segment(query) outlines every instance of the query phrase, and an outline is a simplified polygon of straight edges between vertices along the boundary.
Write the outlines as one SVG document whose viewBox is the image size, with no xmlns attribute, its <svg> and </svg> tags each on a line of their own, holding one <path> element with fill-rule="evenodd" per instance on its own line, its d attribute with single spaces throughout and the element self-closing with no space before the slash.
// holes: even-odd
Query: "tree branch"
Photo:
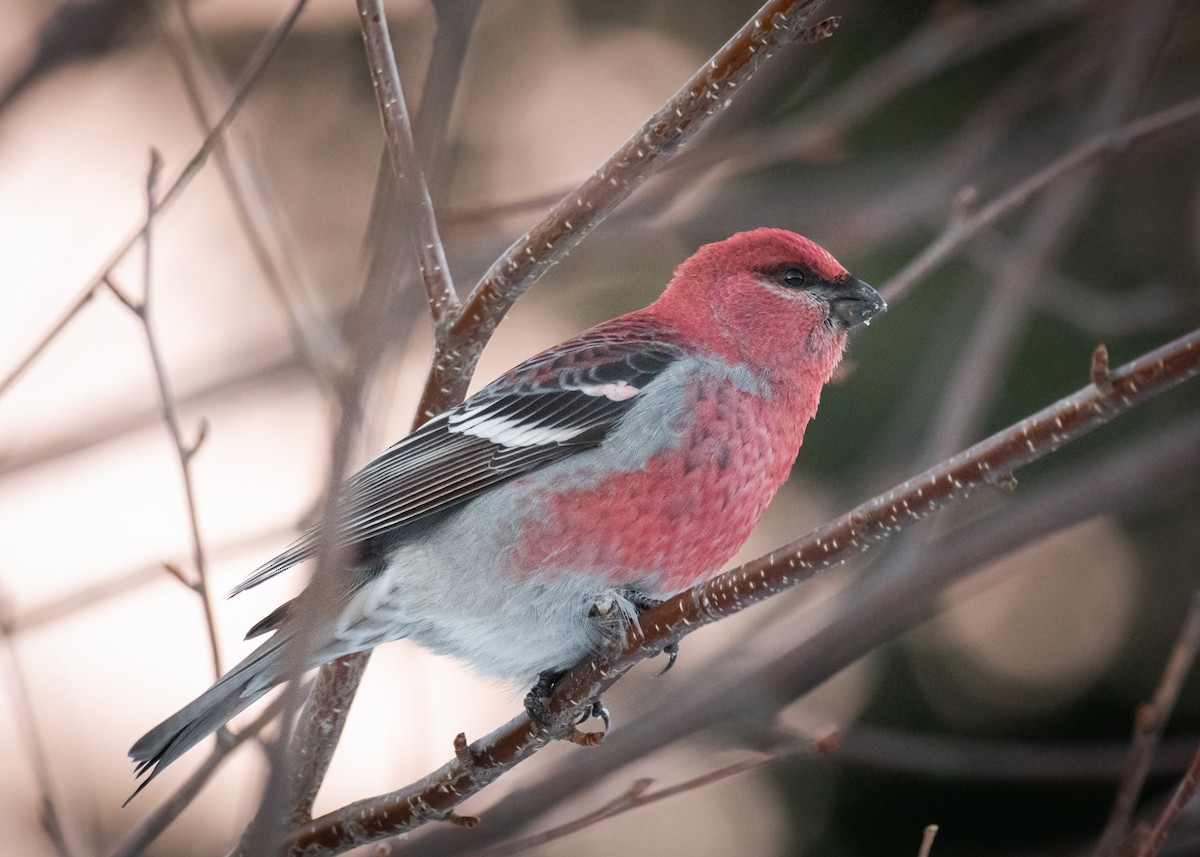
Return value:
<svg viewBox="0 0 1200 857">
<path fill-rule="evenodd" d="M 702 626 L 734 614 L 855 555 L 938 509 L 984 486 L 1009 480 L 1014 470 L 1044 456 L 1158 394 L 1200 373 L 1200 331 L 1196 331 L 1145 355 L 1113 373 L 1111 391 L 1105 392 L 1091 385 L 847 513 L 805 537 L 676 596 L 647 612 L 621 652 L 580 664 L 559 681 L 548 705 L 549 721 L 540 728 L 523 714 L 471 745 L 467 763 L 459 756 L 418 782 L 396 792 L 361 800 L 312 821 L 287 838 L 287 849 L 294 854 L 337 853 L 351 847 L 405 832 L 450 813 L 464 800 L 573 727 L 579 712 L 639 661 L 656 655 L 664 647 Z"/>
<path fill-rule="evenodd" d="M 205 163 L 216 145 L 217 140 L 226 132 L 295 23 L 308 0 L 296 0 L 295 4 L 282 23 L 261 43 L 235 86 L 233 99 L 180 173 L 172 182 L 158 201 L 157 210 L 161 213 L 175 201 Z M 144 220 L 112 253 L 99 270 L 70 303 L 59 318 L 18 363 L 0 382 L 0 397 L 18 380 L 105 284 L 115 267 L 143 237 L 149 226 L 149 220 Z"/>
</svg>

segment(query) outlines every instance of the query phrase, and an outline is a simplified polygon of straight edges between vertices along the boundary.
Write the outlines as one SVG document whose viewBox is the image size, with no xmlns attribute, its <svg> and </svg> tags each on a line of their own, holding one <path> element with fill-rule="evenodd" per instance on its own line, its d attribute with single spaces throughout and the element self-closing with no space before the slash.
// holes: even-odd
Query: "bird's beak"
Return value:
<svg viewBox="0 0 1200 857">
<path fill-rule="evenodd" d="M 848 274 L 842 281 L 836 283 L 829 300 L 830 314 L 848 328 L 864 323 L 868 324 L 874 316 L 887 309 L 886 303 L 878 292 L 868 284 Z"/>
</svg>

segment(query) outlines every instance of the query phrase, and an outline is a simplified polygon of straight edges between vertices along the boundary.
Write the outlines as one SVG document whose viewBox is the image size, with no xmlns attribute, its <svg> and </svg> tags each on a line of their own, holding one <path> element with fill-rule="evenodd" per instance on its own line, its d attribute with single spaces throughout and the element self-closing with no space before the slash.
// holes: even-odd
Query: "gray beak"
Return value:
<svg viewBox="0 0 1200 857">
<path fill-rule="evenodd" d="M 886 303 L 878 292 L 868 284 L 848 274 L 843 280 L 833 283 L 834 288 L 829 298 L 830 314 L 846 328 L 850 328 L 862 323 L 869 323 L 873 317 L 887 308 Z"/>
</svg>

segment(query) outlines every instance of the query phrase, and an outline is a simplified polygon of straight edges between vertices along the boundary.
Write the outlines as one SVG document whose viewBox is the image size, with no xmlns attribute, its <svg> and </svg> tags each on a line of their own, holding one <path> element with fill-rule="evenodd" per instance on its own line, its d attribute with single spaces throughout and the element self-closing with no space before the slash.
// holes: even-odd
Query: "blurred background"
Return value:
<svg viewBox="0 0 1200 857">
<path fill-rule="evenodd" d="M 1200 578 L 1200 392 L 1187 383 L 1019 474 L 1017 490 L 984 492 L 854 563 L 687 639 L 669 676 L 643 665 L 610 692 L 616 732 L 648 722 L 662 730 L 661 751 L 606 772 L 604 750 L 551 746 L 463 807 L 486 820 L 476 832 L 431 827 L 404 844 L 416 853 L 454 853 L 488 843 L 488 807 L 589 765 L 601 772 L 524 819 L 536 830 L 576 817 L 620 795 L 639 776 L 669 785 L 746 757 L 766 727 L 842 732 L 842 748 L 824 757 L 779 762 L 598 825 L 534 854 L 631 854 L 915 855 L 925 824 L 940 824 L 936 855 L 1087 854 L 1104 828 L 1137 705 L 1151 696 Z M 140 248 L 113 260 L 143 217 L 150 148 L 162 152 L 164 189 L 193 155 L 251 57 L 291 4 L 203 0 L 184 19 L 176 2 L 96 0 L 65 5 L 6 0 L 0 10 L 0 607 L 6 631 L 0 689 L 0 823 L 7 854 L 108 854 L 205 756 L 198 748 L 122 811 L 133 782 L 125 752 L 134 739 L 211 683 L 213 663 L 200 599 L 163 566 L 196 577 L 186 499 L 140 322 L 108 287 L 87 290 L 99 271 L 135 300 L 144 288 Z M 1040 0 L 830 3 L 819 13 L 842 16 L 833 39 L 780 51 L 732 105 L 520 301 L 487 347 L 475 387 L 519 360 L 593 323 L 648 303 L 695 246 L 762 224 L 790 228 L 815 238 L 860 277 L 882 287 L 953 219 L 999 196 L 1095 135 L 1200 95 L 1200 8 L 1195 3 Z M 292 538 L 320 501 L 330 448 L 329 375 L 354 327 L 373 242 L 371 209 L 382 139 L 353 3 L 313 0 L 248 96 L 222 151 L 199 171 L 153 228 L 152 320 L 187 442 L 205 436 L 191 465 L 220 653 L 226 667 L 247 652 L 243 631 L 303 584 L 306 569 L 228 602 L 220 596 Z M 1198 326 L 1200 310 L 1200 123 L 1193 119 L 1115 150 L 1050 185 L 912 287 L 872 328 L 855 333 L 841 380 L 827 391 L 792 478 L 739 558 L 755 557 L 1086 384 L 1092 347 L 1106 342 L 1115 366 Z M 419 104 L 437 27 L 429 2 L 398 0 L 387 5 L 409 106 L 449 117 L 427 166 L 453 275 L 464 292 L 502 251 L 627 139 L 757 8 L 741 0 L 489 0 L 479 6 L 453 103 Z M 376 652 L 316 808 L 319 813 L 414 780 L 447 761 L 456 732 L 476 738 L 518 713 L 525 687 L 496 686 L 400 641 Z M 943 559 L 946 540 L 963 533 L 991 538 L 994 561 L 927 595 L 931 617 L 846 667 L 818 642 L 864 598 Z M 431 349 L 428 318 L 409 269 L 381 306 L 389 332 L 353 458 L 357 467 L 408 431 Z M 231 847 L 258 803 L 265 756 L 243 746 L 148 854 L 218 854 Z M 739 719 L 672 740 L 671 717 L 731 677 L 798 650 L 834 676 L 796 701 L 746 699 Z M 1152 820 L 1200 742 L 1200 680 L 1185 682 L 1136 819 Z M 1131 480 L 1121 499 L 1041 538 L 1023 538 L 1005 523 L 1032 498 L 1066 507 L 1111 478 Z M 1200 813 L 1189 812 L 1165 854 L 1200 851 Z M 1162 449 L 1180 449 L 1164 476 L 1136 480 Z M 81 308 L 30 364 L 23 363 L 77 300 Z M 469 21 L 475 3 L 443 0 L 445 21 Z"/>
</svg>

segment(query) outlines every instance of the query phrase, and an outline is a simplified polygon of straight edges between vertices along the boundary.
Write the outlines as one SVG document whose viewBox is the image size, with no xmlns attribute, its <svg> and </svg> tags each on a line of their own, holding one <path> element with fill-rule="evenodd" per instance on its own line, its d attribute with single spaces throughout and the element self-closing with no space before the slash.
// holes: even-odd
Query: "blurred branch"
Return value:
<svg viewBox="0 0 1200 857">
<path fill-rule="evenodd" d="M 1135 718 L 1134 732 L 1127 756 L 1125 769 L 1109 819 L 1093 853 L 1093 857 L 1109 857 L 1116 854 L 1128 832 L 1135 808 L 1148 774 L 1151 762 L 1168 720 L 1178 699 L 1182 686 L 1200 651 L 1200 590 L 1193 595 L 1189 609 L 1152 699 L 1138 708 Z"/>
<path fill-rule="evenodd" d="M 428 188 L 417 153 L 411 125 L 381 0 L 357 0 L 366 55 L 381 114 L 385 139 L 393 168 L 407 209 L 416 215 L 417 254 L 428 299 L 430 313 L 439 337 L 444 337 L 450 319 L 458 313 L 459 301 L 451 279 Z"/>
<path fill-rule="evenodd" d="M 925 827 L 923 833 L 922 840 L 917 857 L 930 857 L 934 840 L 939 830 L 938 824 L 930 824 Z"/>
<path fill-rule="evenodd" d="M 0 114 L 12 105 L 35 81 L 61 66 L 81 58 L 103 54 L 115 47 L 143 14 L 144 0 L 77 0 L 60 5 L 40 28 L 36 50 L 11 79 L 0 87 Z"/>
<path fill-rule="evenodd" d="M 205 553 L 198 523 L 198 511 L 191 471 L 191 460 L 202 444 L 206 433 L 206 424 L 202 421 L 195 440 L 190 443 L 184 441 L 176 403 L 166 370 L 152 318 L 153 273 L 152 238 L 153 231 L 150 227 L 158 213 L 157 189 L 162 163 L 160 153 L 152 149 L 146 183 L 146 228 L 143 232 L 143 290 L 140 302 L 135 302 L 116 285 L 111 276 L 105 279 L 105 284 L 138 320 L 143 331 L 158 391 L 162 417 L 172 441 L 179 466 L 192 544 L 192 557 L 196 578 L 190 582 L 181 575 L 175 575 L 200 597 L 216 678 L 223 674 L 214 614 L 209 596 Z"/>
<path fill-rule="evenodd" d="M 1200 787 L 1200 750 L 1198 750 L 1190 766 L 1167 805 L 1163 810 L 1152 830 L 1148 839 L 1138 853 L 1138 857 L 1155 857 L 1163 847 L 1171 831 L 1179 820 L 1185 807 Z"/>
<path fill-rule="evenodd" d="M 1102 173 L 1095 162 L 1072 176 L 1074 180 L 1061 182 L 1056 193 L 1040 196 L 1025 218 L 1015 243 L 1017 250 L 1006 258 L 1007 263 L 994 272 L 985 303 L 967 339 L 968 347 L 955 360 L 922 455 L 921 463 L 939 460 L 974 437 L 1006 374 L 1006 369 L 1032 310 L 1033 296 L 1076 227 L 1094 196 Z M 1101 129 L 1108 129 L 1127 121 L 1176 15 L 1176 2 L 1162 2 L 1148 10 L 1133 3 L 1115 10 L 1099 26 L 1092 47 L 1114 58 L 1106 67 L 1102 84 L 1079 119 L 1074 136 L 1081 140 Z M 920 550 L 910 538 L 901 542 L 893 567 L 918 560 Z M 973 205 L 973 192 L 958 194 L 956 207 L 965 212 Z"/>
<path fill-rule="evenodd" d="M 1043 743 L 977 740 L 856 725 L 843 733 L 837 755 L 838 764 L 870 770 L 941 779 L 1025 784 L 1052 783 L 1106 783 L 1121 780 L 1129 743 Z M 1151 760 L 1148 772 L 1156 776 L 1177 775 L 1187 768 L 1197 743 L 1194 737 L 1166 741 Z"/>
<path fill-rule="evenodd" d="M 1185 101 L 1097 135 L 1047 165 L 972 214 L 952 219 L 941 235 L 888 281 L 881 291 L 890 304 L 900 300 L 919 282 L 947 261 L 969 240 L 982 230 L 1022 207 L 1032 198 L 1060 179 L 1093 162 L 1122 152 L 1134 143 L 1200 118 L 1200 98 Z"/>
<path fill-rule="evenodd" d="M 295 4 L 282 23 L 263 40 L 250 60 L 234 88 L 234 95 L 228 106 L 183 169 L 158 200 L 157 209 L 160 213 L 170 206 L 198 173 L 215 147 L 218 139 L 225 133 L 297 20 L 308 0 L 296 0 Z M 114 268 L 144 236 L 150 222 L 144 220 L 113 252 L 47 331 L 9 373 L 0 380 L 0 397 L 9 390 L 105 284 Z"/>
<path fill-rule="evenodd" d="M 61 812 L 57 808 L 45 739 L 40 730 L 27 679 L 15 647 L 15 630 L 12 620 L 11 603 L 6 593 L 0 591 L 0 634 L 3 638 L 3 646 L 8 664 L 8 676 L 13 702 L 13 716 L 23 737 L 22 743 L 28 755 L 30 765 L 40 796 L 39 805 L 41 825 L 58 857 L 71 857 L 72 850 L 69 846 Z"/>
<path fill-rule="evenodd" d="M 377 302 L 387 303 L 387 297 L 406 282 L 402 248 L 418 245 L 431 313 L 436 313 L 439 300 L 453 300 L 443 311 L 458 307 L 427 188 L 423 185 L 422 154 L 413 149 L 413 132 L 407 129 L 407 112 L 389 108 L 387 93 L 403 97 L 384 15 L 378 10 L 376 22 L 363 17 L 363 36 L 372 55 L 372 76 L 385 75 L 385 89 L 376 89 L 382 113 L 396 112 L 394 134 L 388 134 L 387 149 L 393 168 L 390 174 L 380 167 L 368 233 L 373 249 L 363 296 L 349 323 L 357 338 L 370 342 L 380 330 L 380 314 L 374 311 Z M 310 820 L 312 807 L 344 728 L 345 720 L 370 657 L 370 651 L 349 655 L 322 666 L 295 728 L 290 779 L 290 824 L 300 824 Z M 444 129 L 456 90 L 467 42 L 479 6 L 475 0 L 444 0 L 435 4 L 440 25 L 417 122 L 416 139 L 431 148 Z M 422 185 L 417 190 L 410 186 L 403 197 L 396 191 L 407 169 L 420 178 Z M 423 401 L 416 414 L 417 427 L 430 407 Z M 440 337 L 435 347 L 439 352 L 453 346 Z M 412 230 L 411 218 L 416 210 L 421 226 Z M 431 264 L 441 266 L 442 278 L 426 267 Z M 362 361 L 373 359 L 362 350 Z"/>
<path fill-rule="evenodd" d="M 644 778 L 636 781 L 621 795 L 607 804 L 578 818 L 543 832 L 474 852 L 475 857 L 509 857 L 532 850 L 624 813 L 685 793 L 700 789 L 780 760 L 802 758 L 834 752 L 840 747 L 838 731 L 829 728 L 823 735 L 809 736 L 792 736 L 791 740 L 754 756 L 671 786 L 650 791 L 654 779 Z"/>
<path fill-rule="evenodd" d="M 327 322 L 327 311 L 313 303 L 318 299 L 308 275 L 302 271 L 300 257 L 278 206 L 264 185 L 268 171 L 236 134 L 217 136 L 212 153 L 240 224 L 260 269 L 283 312 L 293 346 L 317 381 L 328 391 L 335 383 L 334 370 L 343 347 L 336 329 Z M 187 0 L 153 0 L 152 5 L 160 34 L 177 69 L 193 112 L 205 135 L 212 130 L 203 90 L 218 92 L 221 103 L 227 103 L 232 96 L 216 62 L 197 32 Z"/>
<path fill-rule="evenodd" d="M 442 816 L 551 741 L 570 733 L 581 710 L 639 661 L 650 657 L 698 628 L 734 614 L 855 555 L 948 504 L 984 486 L 1010 480 L 1013 471 L 1053 451 L 1170 388 L 1200 374 L 1200 330 L 1145 355 L 1112 373 L 1112 389 L 1106 393 L 1091 385 L 847 513 L 805 537 L 665 601 L 641 616 L 640 630 L 631 628 L 623 651 L 579 664 L 559 681 L 548 704 L 548 723 L 537 727 L 523 714 L 475 743 L 443 767 L 405 789 L 356 802 L 312 821 L 287 839 L 287 849 L 296 854 L 338 853 L 350 847 L 405 832 Z M 686 733 L 680 722 L 696 714 L 684 710 L 671 719 L 671 729 Z M 727 706 L 746 695 L 721 693 L 718 704 Z"/>
<path fill-rule="evenodd" d="M 713 183 L 771 165 L 796 159 L 826 161 L 841 148 L 840 138 L 900 95 L 953 67 L 1019 37 L 1079 15 L 1086 5 L 1082 0 L 1021 0 L 1001 4 L 956 6 L 952 15 L 936 17 L 895 47 L 872 60 L 846 80 L 833 87 L 820 101 L 764 129 L 748 130 L 680 158 L 664 167 L 655 184 L 655 195 L 672 197 L 693 187 L 697 173 L 705 174 L 705 182 Z M 551 193 L 450 211 L 443 219 L 445 224 L 464 225 L 542 209 L 560 200 L 569 191 L 565 189 Z"/>
</svg>

